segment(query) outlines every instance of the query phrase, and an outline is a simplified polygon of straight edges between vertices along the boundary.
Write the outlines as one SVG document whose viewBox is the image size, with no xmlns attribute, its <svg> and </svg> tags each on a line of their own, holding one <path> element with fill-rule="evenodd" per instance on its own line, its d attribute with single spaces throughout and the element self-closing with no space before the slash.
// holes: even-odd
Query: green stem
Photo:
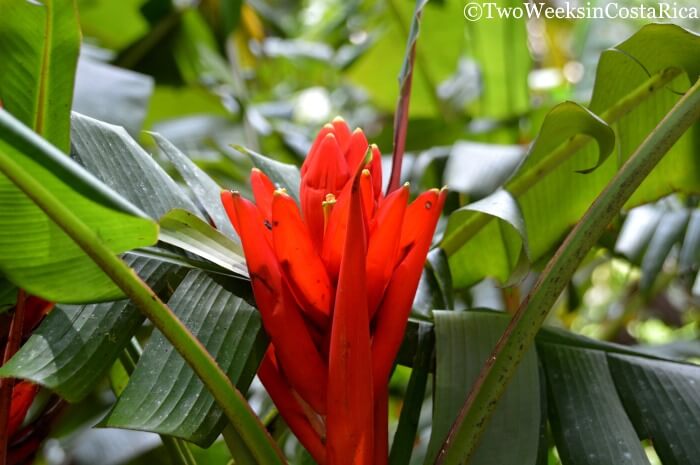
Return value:
<svg viewBox="0 0 700 465">
<path fill-rule="evenodd" d="M 531 346 L 550 309 L 585 256 L 636 189 L 672 146 L 700 117 L 700 81 L 697 81 L 649 135 L 619 171 L 590 207 L 581 220 L 569 234 L 539 278 L 533 289 L 520 307 L 484 365 L 444 443 L 436 460 L 436 465 L 453 465 L 467 463 L 472 455 L 497 403 L 525 353 Z"/>
<path fill-rule="evenodd" d="M 99 236 L 44 186 L 6 154 L 0 152 L 0 170 L 39 207 L 97 264 L 163 334 L 183 357 L 207 387 L 259 464 L 285 464 L 284 457 L 244 398 L 206 349 L 168 307 L 153 292 L 144 281 L 103 243 Z"/>
<path fill-rule="evenodd" d="M 236 430 L 228 423 L 224 428 L 222 432 L 223 439 L 227 446 L 236 465 L 256 465 L 257 463 L 255 459 L 245 444 Z"/>
<path fill-rule="evenodd" d="M 504 188 L 516 197 L 521 196 L 592 140 L 588 136 L 577 135 L 555 149 L 534 166 L 516 177 L 510 182 Z M 654 75 L 598 116 L 609 124 L 616 122 L 650 96 L 670 82 L 681 73 L 678 68 L 670 68 Z M 453 255 L 494 218 L 492 216 L 478 212 L 442 241 L 440 246 L 448 256 Z"/>
</svg>

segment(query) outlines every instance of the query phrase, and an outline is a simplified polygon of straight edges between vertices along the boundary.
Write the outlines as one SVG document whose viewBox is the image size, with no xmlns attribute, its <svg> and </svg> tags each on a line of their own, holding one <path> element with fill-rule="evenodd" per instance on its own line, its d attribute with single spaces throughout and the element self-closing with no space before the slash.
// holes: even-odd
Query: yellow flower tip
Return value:
<svg viewBox="0 0 700 465">
<path fill-rule="evenodd" d="M 429 188 L 429 192 L 437 194 L 439 194 L 441 190 L 436 188 L 431 188 L 430 190 Z"/>
<path fill-rule="evenodd" d="M 346 121 L 341 116 L 337 116 L 331 121 L 334 123 L 343 123 Z"/>
<path fill-rule="evenodd" d="M 327 123 L 325 124 L 324 124 L 323 128 L 326 129 L 330 129 L 330 130 L 334 129 L 332 125 L 333 124 Z"/>
<path fill-rule="evenodd" d="M 325 202 L 336 202 L 336 198 L 334 194 L 332 193 L 328 193 L 325 197 Z"/>
<path fill-rule="evenodd" d="M 251 172 L 258 173 L 262 173 L 262 172 L 259 168 L 255 167 L 254 166 L 251 170 Z"/>
<path fill-rule="evenodd" d="M 356 134 L 363 133 L 363 130 L 360 128 L 358 127 L 353 130 L 353 134 Z"/>
<path fill-rule="evenodd" d="M 365 176 L 369 177 L 371 174 L 369 170 L 369 169 L 366 168 L 362 170 L 362 175 Z"/>
<path fill-rule="evenodd" d="M 275 196 L 284 195 L 282 196 L 287 196 L 287 192 L 285 188 L 278 188 L 274 190 L 273 195 Z"/>
<path fill-rule="evenodd" d="M 449 186 L 445 185 L 440 189 L 440 193 L 445 192 L 447 192 L 448 191 L 448 187 Z"/>
<path fill-rule="evenodd" d="M 240 192 L 236 190 L 232 190 L 228 192 L 234 197 L 240 197 Z"/>
<path fill-rule="evenodd" d="M 332 133 L 329 133 L 325 135 L 325 139 L 334 139 L 335 141 L 336 137 L 335 134 L 331 132 Z"/>
</svg>

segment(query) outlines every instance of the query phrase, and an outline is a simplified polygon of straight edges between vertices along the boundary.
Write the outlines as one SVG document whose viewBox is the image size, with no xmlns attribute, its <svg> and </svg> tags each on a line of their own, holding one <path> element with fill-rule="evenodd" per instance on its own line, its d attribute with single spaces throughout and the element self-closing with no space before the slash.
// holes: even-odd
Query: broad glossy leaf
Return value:
<svg viewBox="0 0 700 465">
<path fill-rule="evenodd" d="M 170 160 L 188 185 L 201 209 L 206 212 L 218 230 L 230 238 L 238 242 L 238 238 L 224 209 L 220 197 L 222 189 L 208 174 L 201 169 L 176 147 L 161 135 L 153 132 L 152 136 L 161 150 Z"/>
<path fill-rule="evenodd" d="M 110 187 L 141 208 L 152 218 L 157 219 L 172 209 L 179 208 L 198 213 L 198 209 L 175 182 L 138 144 L 122 127 L 111 125 L 77 113 L 72 114 L 72 138 L 73 154 L 92 173 Z"/>
<path fill-rule="evenodd" d="M 564 465 L 650 464 L 632 425 L 625 412 L 609 370 L 606 355 L 602 352 L 555 345 L 543 344 L 538 347 L 547 372 L 547 385 L 551 426 L 559 454 Z"/>
<path fill-rule="evenodd" d="M 507 325 L 507 321 L 502 315 L 476 312 L 435 311 L 436 372 L 435 377 L 435 393 L 433 413 L 433 431 L 425 463 L 431 464 L 481 368 Z M 470 463 L 476 465 L 519 465 L 534 464 L 537 457 L 540 425 L 540 384 L 536 352 L 529 350 L 499 404 Z"/>
<path fill-rule="evenodd" d="M 73 104 L 73 110 L 77 112 L 104 122 L 124 127 L 132 136 L 137 137 L 139 132 L 142 128 L 147 111 L 149 102 L 154 86 L 154 81 L 152 77 L 114 66 L 93 59 L 81 57 L 78 63 Z"/>
<path fill-rule="evenodd" d="M 220 432 L 224 422 L 222 414 L 202 383 L 181 357 L 160 333 L 156 332 L 150 339 L 126 389 L 110 414 L 103 423 L 107 426 L 151 431 L 183 438 L 204 446 L 209 445 Z M 204 273 L 193 271 L 188 274 L 168 303 L 170 307 L 209 351 L 240 389 L 245 391 L 252 379 L 266 347 L 257 310 L 221 287 Z"/>
<path fill-rule="evenodd" d="M 160 231 L 159 238 L 162 242 L 179 247 L 191 253 L 208 260 L 236 274 L 247 277 L 248 273 L 241 246 L 227 237 L 193 214 L 183 210 L 176 209 L 169 212 L 160 219 Z"/>
<path fill-rule="evenodd" d="M 664 89 L 659 91 L 624 117 L 617 123 L 620 163 L 625 161 L 653 128 L 677 101 L 690 84 L 695 82 L 700 71 L 700 36 L 673 24 L 649 24 L 627 40 L 601 55 L 596 76 L 596 83 L 589 108 L 598 115 L 613 102 L 644 82 L 649 75 L 671 68 L 678 68 L 685 72 Z M 630 206 L 655 200 L 674 191 L 696 191 L 700 183 L 700 162 L 696 156 L 697 146 L 695 133 L 699 130 L 697 125 L 678 141 L 640 187 L 629 202 Z"/>
<path fill-rule="evenodd" d="M 0 6 L 0 55 L 2 62 L 0 77 L 0 99 L 2 106 L 25 124 L 43 136 L 63 152 L 68 152 L 70 125 L 69 114 L 72 100 L 75 71 L 80 43 L 80 32 L 74 0 L 45 0 L 41 2 L 9 0 L 1 0 Z"/>
<path fill-rule="evenodd" d="M 123 296 L 117 287 L 80 248 L 21 191 L 4 174 L 0 174 L 0 237 L 0 270 L 9 279 L 29 292 L 53 301 L 73 303 L 114 299 Z M 13 164 L 57 197 L 88 226 L 94 230 L 115 254 L 156 243 L 157 225 L 144 217 L 140 211 L 97 180 L 71 159 L 49 144 L 5 111 L 0 109 L 0 173 L 6 164 Z"/>
<path fill-rule="evenodd" d="M 664 465 L 687 465 L 700 463 L 700 443 L 697 439 L 700 434 L 700 396 L 697 389 L 700 384 L 700 368 L 696 365 L 673 364 L 621 355 L 610 355 L 607 360 L 623 404 L 634 426 L 652 440 L 655 449 Z"/>
<path fill-rule="evenodd" d="M 118 356 L 144 320 L 142 314 L 127 300 L 80 306 L 60 305 L 55 307 L 13 358 L 0 369 L 0 375 L 27 379 L 52 390 L 68 401 L 77 402 L 89 394 Z M 125 260 L 153 290 L 163 297 L 168 297 L 184 276 L 183 270 L 174 265 L 156 260 L 127 254 Z"/>
</svg>

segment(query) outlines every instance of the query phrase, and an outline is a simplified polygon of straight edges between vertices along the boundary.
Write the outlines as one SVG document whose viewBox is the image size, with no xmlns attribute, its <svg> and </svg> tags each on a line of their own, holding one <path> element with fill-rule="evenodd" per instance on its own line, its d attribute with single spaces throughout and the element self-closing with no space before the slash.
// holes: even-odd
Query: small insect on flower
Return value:
<svg viewBox="0 0 700 465">
<path fill-rule="evenodd" d="M 410 202 L 407 184 L 386 195 L 382 194 L 381 154 L 376 145 L 369 145 L 362 130 L 351 132 L 344 120 L 337 118 L 320 130 L 301 169 L 300 206 L 282 189 L 277 189 L 264 173 L 254 168 L 250 177 L 255 204 L 234 192 L 221 192 L 223 205 L 242 241 L 256 302 L 271 342 L 258 374 L 287 424 L 319 464 L 383 465 L 388 461 L 388 379 L 402 339 L 418 283 L 447 191 L 431 189 Z"/>
</svg>

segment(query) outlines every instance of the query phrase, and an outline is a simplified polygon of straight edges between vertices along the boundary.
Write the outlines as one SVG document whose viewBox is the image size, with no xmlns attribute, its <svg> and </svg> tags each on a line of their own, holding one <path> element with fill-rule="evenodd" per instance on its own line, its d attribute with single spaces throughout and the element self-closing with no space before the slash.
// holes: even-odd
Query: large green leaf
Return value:
<svg viewBox="0 0 700 465">
<path fill-rule="evenodd" d="M 53 301 L 73 303 L 114 299 L 124 295 L 117 287 L 82 250 L 59 228 L 21 191 L 4 174 L 0 174 L 0 238 L 0 269 L 11 281 L 32 293 Z M 156 243 L 157 225 L 143 217 L 143 213 L 98 181 L 77 164 L 38 136 L 3 110 L 0 114 L 0 173 L 5 173 L 11 165 L 57 196 L 87 225 L 97 231 L 104 243 L 117 253 Z"/>
<path fill-rule="evenodd" d="M 156 162 L 123 128 L 102 122 L 73 112 L 72 119 L 72 139 L 73 153 L 86 168 L 106 184 L 141 208 L 152 218 L 157 219 L 172 209 L 178 208 L 199 214 L 199 210 L 175 182 Z"/>
<path fill-rule="evenodd" d="M 447 433 L 469 392 L 471 386 L 507 324 L 507 320 L 498 314 L 467 312 L 435 311 L 436 372 L 435 377 L 435 393 L 433 413 L 433 430 L 425 464 L 432 463 Z M 529 350 L 495 412 L 470 463 L 476 465 L 519 465 L 534 464 L 538 453 L 538 443 L 541 419 L 540 384 L 536 352 Z"/>
<path fill-rule="evenodd" d="M 496 411 L 506 410 L 507 426 L 518 432 L 502 435 L 490 442 L 490 429 L 503 429 L 498 420 L 488 426 L 480 447 L 490 444 L 496 449 L 499 443 L 506 449 L 489 455 L 485 460 L 507 454 L 512 446 L 505 447 L 505 441 L 515 441 L 530 434 L 534 450 L 548 445 L 532 423 L 537 414 L 521 415 L 527 407 L 521 403 L 507 409 L 509 395 L 523 396 L 535 384 L 536 393 L 530 399 L 542 395 L 546 402 L 551 430 L 563 465 L 649 464 L 640 440 L 649 438 L 664 465 L 696 464 L 700 458 L 700 445 L 694 438 L 700 426 L 700 392 L 696 387 L 700 380 L 700 366 L 669 358 L 649 348 L 635 348 L 594 340 L 559 329 L 543 328 L 537 336 L 537 356 L 546 374 L 546 383 L 516 381 L 509 386 Z M 482 364 L 507 324 L 509 315 L 478 310 L 466 312 L 435 311 L 436 377 L 433 430 L 427 464 L 434 455 Z M 409 326 L 402 350 L 401 363 L 408 361 L 416 352 L 418 327 L 430 324 L 413 322 Z M 536 464 L 537 452 L 508 460 L 504 458 L 494 463 Z M 684 352 L 694 355 L 700 348 L 700 341 L 692 341 Z M 469 379 L 465 377 L 474 362 L 478 365 Z M 440 379 L 444 375 L 449 383 L 446 387 Z M 479 463 L 480 457 L 475 455 L 471 463 Z"/>
<path fill-rule="evenodd" d="M 70 112 L 75 71 L 80 43 L 80 32 L 74 0 L 45 0 L 41 2 L 9 0 L 0 0 L 0 55 L 2 62 L 0 69 L 0 101 L 4 107 L 26 125 L 32 128 L 64 152 L 68 152 L 69 144 Z"/>
<path fill-rule="evenodd" d="M 104 421 L 105 426 L 144 430 L 180 437 L 205 446 L 209 445 L 220 432 L 224 422 L 221 411 L 215 406 L 213 398 L 180 356 L 160 333 L 156 333 L 150 339 L 126 389 L 110 414 Z M 170 300 L 169 305 L 178 316 L 216 359 L 218 363 L 236 383 L 244 391 L 252 379 L 266 347 L 260 319 L 256 310 L 220 286 L 204 273 L 194 271 L 189 273 Z"/>
<path fill-rule="evenodd" d="M 610 355 L 607 360 L 623 404 L 634 426 L 653 442 L 656 451 L 664 465 L 687 465 L 700 463 L 700 445 L 697 440 L 700 429 L 700 397 L 697 392 L 700 381 L 700 369 L 692 370 L 681 364 L 670 366 L 665 362 L 621 355 Z"/>
<path fill-rule="evenodd" d="M 540 348 L 547 374 L 551 425 L 560 457 L 565 465 L 602 465 L 627 463 L 640 465 L 649 463 L 632 424 L 626 415 L 608 368 L 606 356 L 603 352 L 553 345 L 543 344 Z"/>
<path fill-rule="evenodd" d="M 68 401 L 77 402 L 87 396 L 104 375 L 144 320 L 143 315 L 127 300 L 80 306 L 64 305 L 56 306 L 14 357 L 0 369 L 0 375 L 30 380 L 54 391 Z M 184 275 L 182 269 L 168 263 L 127 254 L 125 260 L 153 290 L 163 297 L 168 297 Z"/>
</svg>

